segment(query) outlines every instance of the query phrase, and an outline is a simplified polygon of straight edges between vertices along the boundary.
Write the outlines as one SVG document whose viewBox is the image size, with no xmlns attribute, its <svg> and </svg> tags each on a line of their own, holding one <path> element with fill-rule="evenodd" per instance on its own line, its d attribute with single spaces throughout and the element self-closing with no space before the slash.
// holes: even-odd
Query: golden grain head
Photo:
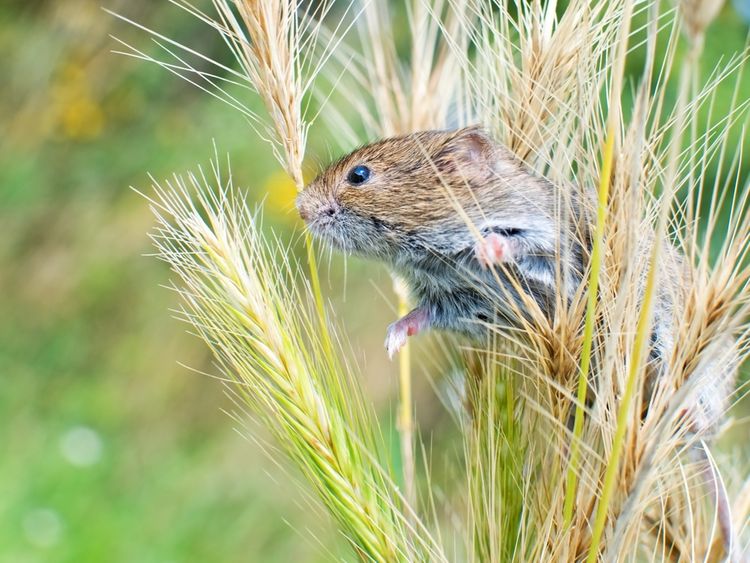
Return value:
<svg viewBox="0 0 750 563">
<path fill-rule="evenodd" d="M 679 10 L 684 22 L 685 28 L 685 33 L 692 43 L 698 45 L 702 44 L 706 29 L 715 19 L 718 15 L 725 2 L 724 0 L 679 0 L 678 4 Z"/>
<path fill-rule="evenodd" d="M 746 103 L 737 95 L 728 115 L 710 117 L 702 134 L 695 124 L 722 81 L 737 79 L 745 57 L 733 59 L 700 86 L 695 57 L 680 66 L 674 57 L 679 34 L 658 34 L 664 26 L 677 30 L 682 17 L 687 35 L 696 46 L 722 6 L 715 0 L 681 0 L 679 12 L 659 13 L 659 3 L 570 1 L 559 14 L 555 2 L 513 4 L 475 0 L 407 0 L 410 47 L 405 60 L 394 42 L 394 17 L 383 2 L 367 2 L 361 12 L 345 1 L 340 22 L 326 21 L 329 2 L 313 18 L 294 2 L 214 0 L 217 17 L 200 16 L 224 37 L 241 70 L 227 70 L 233 79 L 247 83 L 263 102 L 267 114 L 257 115 L 214 79 L 207 87 L 264 131 L 299 188 L 310 120 L 303 110 L 308 95 L 324 102 L 320 112 L 332 138 L 359 128 L 381 135 L 481 122 L 535 172 L 575 195 L 557 203 L 561 217 L 577 200 L 583 220 L 565 236 L 581 238 L 586 252 L 586 282 L 551 320 L 532 316 L 520 331 L 499 326 L 485 348 L 465 353 L 461 369 L 465 377 L 460 434 L 462 478 L 425 492 L 426 503 L 406 502 L 392 481 L 375 420 L 337 343 L 317 278 L 314 253 L 308 245 L 309 268 L 304 275 L 285 249 L 268 244 L 242 200 L 218 175 L 210 181 L 178 179 L 157 189 L 157 248 L 176 273 L 185 303 L 185 317 L 212 349 L 239 400 L 260 414 L 339 524 L 361 558 L 381 561 L 450 560 L 488 561 L 709 560 L 722 554 L 715 523 L 717 505 L 705 501 L 700 476 L 706 472 L 689 454 L 703 441 L 709 442 L 732 397 L 712 402 L 718 387 L 732 384 L 714 374 L 743 361 L 748 353 L 750 219 L 748 182 L 741 174 L 742 147 L 730 146 L 731 131 L 745 120 Z M 643 52 L 646 62 L 630 108 L 623 108 L 624 64 L 629 49 Z M 662 376 L 653 378 L 654 317 L 672 327 Z M 747 481 L 732 514 L 738 529 L 747 524 L 750 509 Z M 632 44 L 633 17 L 647 17 L 644 44 Z M 319 76 L 355 91 L 320 91 Z M 720 465 L 707 455 L 717 489 L 724 487 Z M 667 104 L 670 71 L 676 78 L 677 102 Z M 356 24 L 364 32 L 360 43 L 349 38 Z M 194 69 L 181 64 L 179 73 L 195 77 Z M 717 169 L 715 186 L 707 183 Z"/>
</svg>

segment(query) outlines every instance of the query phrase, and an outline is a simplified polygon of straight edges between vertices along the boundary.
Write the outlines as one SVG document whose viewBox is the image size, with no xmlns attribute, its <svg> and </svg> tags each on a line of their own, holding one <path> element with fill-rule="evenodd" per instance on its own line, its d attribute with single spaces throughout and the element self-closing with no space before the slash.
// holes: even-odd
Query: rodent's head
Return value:
<svg viewBox="0 0 750 563">
<path fill-rule="evenodd" d="M 472 127 L 454 131 L 426 131 L 379 141 L 354 151 L 326 169 L 298 196 L 296 204 L 300 214 L 314 235 L 346 252 L 390 259 L 405 251 L 441 253 L 458 232 L 467 233 L 465 218 L 456 212 L 456 205 L 466 209 L 469 217 L 476 217 L 477 202 L 482 200 L 481 192 L 495 182 L 499 169 L 511 163 L 501 158 L 502 150 L 481 128 Z"/>
</svg>

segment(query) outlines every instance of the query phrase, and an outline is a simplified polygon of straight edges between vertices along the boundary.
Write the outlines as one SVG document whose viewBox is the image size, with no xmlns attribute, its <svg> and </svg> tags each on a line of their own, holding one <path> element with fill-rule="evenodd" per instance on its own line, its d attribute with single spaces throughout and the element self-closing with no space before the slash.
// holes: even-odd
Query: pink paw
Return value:
<svg viewBox="0 0 750 563">
<path fill-rule="evenodd" d="M 487 269 L 491 266 L 512 260 L 512 254 L 509 242 L 505 237 L 496 233 L 490 233 L 475 244 L 474 251 L 476 257 L 482 267 Z"/>
<path fill-rule="evenodd" d="M 396 321 L 388 327 L 386 338 L 385 345 L 389 358 L 393 359 L 394 355 L 403 347 L 406 342 L 408 334 L 408 329 L 403 326 L 400 321 Z"/>
<path fill-rule="evenodd" d="M 404 346 L 408 337 L 415 335 L 422 331 L 429 323 L 429 315 L 427 311 L 423 309 L 415 309 L 405 316 L 393 323 L 388 327 L 385 344 L 388 355 L 390 359 Z"/>
</svg>

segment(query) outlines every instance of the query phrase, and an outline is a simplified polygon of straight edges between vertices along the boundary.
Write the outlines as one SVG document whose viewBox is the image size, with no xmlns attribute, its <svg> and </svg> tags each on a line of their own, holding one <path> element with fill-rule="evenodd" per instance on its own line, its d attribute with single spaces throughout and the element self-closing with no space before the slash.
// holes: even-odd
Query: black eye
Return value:
<svg viewBox="0 0 750 563">
<path fill-rule="evenodd" d="M 362 184 L 367 181 L 371 177 L 371 173 L 370 169 L 366 166 L 362 165 L 357 165 L 349 171 L 347 176 L 347 180 L 350 184 L 354 185 L 358 185 Z"/>
</svg>

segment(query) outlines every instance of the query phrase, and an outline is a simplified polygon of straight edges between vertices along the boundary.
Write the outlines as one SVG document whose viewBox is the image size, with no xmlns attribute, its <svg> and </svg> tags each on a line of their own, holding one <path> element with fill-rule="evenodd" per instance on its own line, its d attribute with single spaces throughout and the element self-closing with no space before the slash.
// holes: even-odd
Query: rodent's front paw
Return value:
<svg viewBox="0 0 750 563">
<path fill-rule="evenodd" d="M 474 249 L 475 256 L 483 268 L 488 268 L 491 266 L 512 260 L 512 252 L 509 241 L 502 235 L 495 233 L 490 233 L 475 244 Z"/>
</svg>

